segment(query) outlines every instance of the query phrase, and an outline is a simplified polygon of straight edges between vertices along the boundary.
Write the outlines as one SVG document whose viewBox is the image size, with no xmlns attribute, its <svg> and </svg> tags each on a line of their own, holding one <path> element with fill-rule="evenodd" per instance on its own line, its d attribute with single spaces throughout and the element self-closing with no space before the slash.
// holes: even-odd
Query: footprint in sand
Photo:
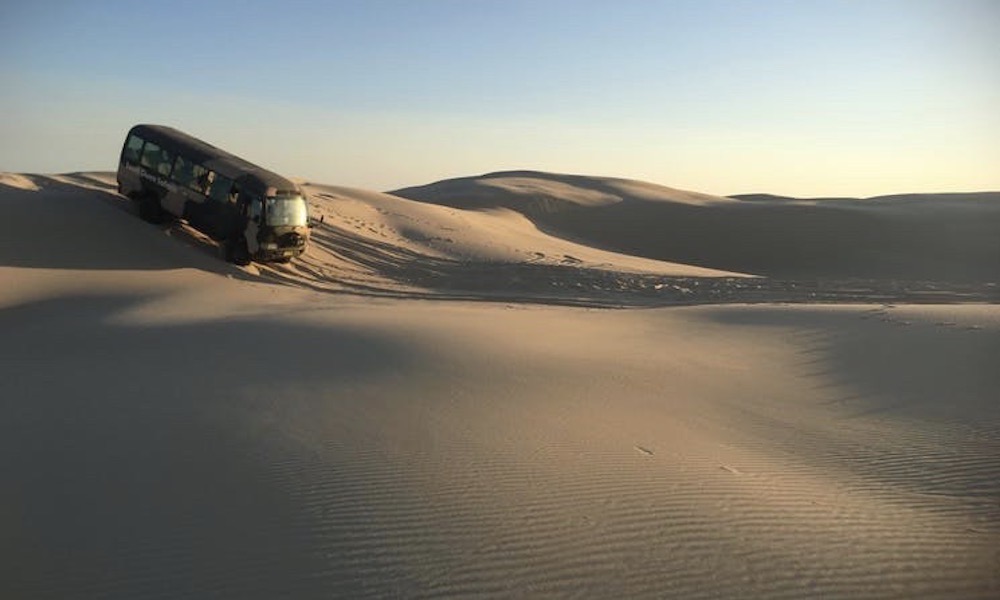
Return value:
<svg viewBox="0 0 1000 600">
<path fill-rule="evenodd" d="M 636 451 L 645 456 L 654 456 L 654 451 L 648 448 L 639 445 L 635 445 L 634 448 Z"/>
</svg>

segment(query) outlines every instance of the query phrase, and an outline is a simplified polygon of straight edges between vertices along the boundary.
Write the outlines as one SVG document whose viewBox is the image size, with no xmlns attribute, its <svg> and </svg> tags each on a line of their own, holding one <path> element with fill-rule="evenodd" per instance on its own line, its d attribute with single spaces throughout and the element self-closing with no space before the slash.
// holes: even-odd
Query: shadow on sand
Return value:
<svg viewBox="0 0 1000 600">
<path fill-rule="evenodd" d="M 767 405 L 767 399 L 756 400 L 745 406 L 747 421 L 756 420 L 768 444 L 784 448 L 792 455 L 814 464 L 821 469 L 834 465 L 855 472 L 877 489 L 893 487 L 921 494 L 945 494 L 964 500 L 987 520 L 990 528 L 1000 531 L 1000 443 L 1000 405 L 996 400 L 1000 377 L 996 365 L 1000 357 L 1000 336 L 995 329 L 979 329 L 921 318 L 898 318 L 890 307 L 853 311 L 828 311 L 804 308 L 793 310 L 762 307 L 738 310 L 719 307 L 706 314 L 709 319 L 728 325 L 810 332 L 801 363 L 788 368 L 805 371 L 825 388 L 818 396 L 829 395 L 827 420 L 834 418 L 837 426 L 812 427 L 806 432 Z M 873 438 L 869 447 L 849 441 L 872 427 L 887 429 L 886 439 Z"/>
<path fill-rule="evenodd" d="M 117 193 L 114 186 L 93 175 L 78 173 L 58 176 L 30 176 L 38 190 L 0 186 L 0 209 L 4 216 L 0 228 L 0 266 L 53 269 L 114 270 L 158 270 L 190 268 L 239 277 L 244 272 L 222 261 L 215 243 L 197 239 L 188 229 L 178 225 L 154 226 L 140 220 L 132 203 Z"/>
<path fill-rule="evenodd" d="M 265 275 L 272 281 L 328 292 L 350 290 L 356 293 L 371 296 L 449 300 L 507 302 L 596 307 L 642 307 L 704 304 L 792 302 L 796 303 L 897 302 L 935 303 L 980 301 L 1000 302 L 1000 285 L 959 282 L 944 284 L 931 281 L 901 281 L 890 279 L 782 279 L 772 278 L 671 276 L 603 269 L 568 261 L 564 264 L 521 262 L 481 262 L 428 256 L 397 245 L 373 239 L 327 223 L 313 229 L 311 244 L 375 276 L 364 282 L 353 281 L 347 276 L 301 260 L 296 269 L 307 277 L 294 279 L 280 270 L 270 270 Z M 331 282 L 341 287 L 330 289 Z M 389 283 L 400 284 L 390 289 Z"/>
<path fill-rule="evenodd" d="M 144 299 L 136 296 L 67 297 L 0 311 L 0 375 L 4 412 L 0 425 L 0 463 L 4 492 L 0 501 L 0 595 L 7 598 L 208 597 L 218 594 L 249 598 L 354 596 L 363 585 L 375 585 L 320 551 L 322 531 L 306 507 L 308 498 L 292 497 L 292 491 L 307 493 L 306 485 L 274 465 L 308 452 L 314 437 L 335 439 L 353 411 L 368 410 L 359 396 L 328 396 L 323 387 L 333 382 L 363 382 L 411 365 L 414 353 L 397 340 L 369 332 L 331 326 L 310 326 L 281 319 L 239 319 L 175 325 L 132 325 L 116 323 L 115 317 Z M 336 486 L 338 464 L 324 463 L 328 481 Z"/>
</svg>

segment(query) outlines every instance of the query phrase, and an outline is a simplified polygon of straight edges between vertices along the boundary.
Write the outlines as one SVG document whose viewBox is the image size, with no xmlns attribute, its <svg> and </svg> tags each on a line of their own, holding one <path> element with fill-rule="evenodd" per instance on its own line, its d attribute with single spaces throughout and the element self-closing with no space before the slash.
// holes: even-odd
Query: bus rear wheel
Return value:
<svg viewBox="0 0 1000 600">
<path fill-rule="evenodd" d="M 156 224 L 162 224 L 165 219 L 164 212 L 156 197 L 149 195 L 144 195 L 138 198 L 139 208 L 139 215 L 141 219 L 149 223 Z"/>
</svg>

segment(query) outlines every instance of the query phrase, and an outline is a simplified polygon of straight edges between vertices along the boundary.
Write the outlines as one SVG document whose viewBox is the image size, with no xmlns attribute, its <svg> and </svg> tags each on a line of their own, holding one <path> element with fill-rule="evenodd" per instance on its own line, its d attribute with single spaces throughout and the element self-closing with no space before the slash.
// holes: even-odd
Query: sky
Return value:
<svg viewBox="0 0 1000 600">
<path fill-rule="evenodd" d="M 169 124 L 284 175 L 322 183 L 384 191 L 449 178 L 516 169 L 622 177 L 720 195 L 760 192 L 794 196 L 870 196 L 893 193 L 1000 190 L 1000 0 L 490 0 L 218 1 L 7 0 L 0 4 L 0 171 L 47 173 L 114 169 L 126 131 L 137 122 Z"/>
</svg>

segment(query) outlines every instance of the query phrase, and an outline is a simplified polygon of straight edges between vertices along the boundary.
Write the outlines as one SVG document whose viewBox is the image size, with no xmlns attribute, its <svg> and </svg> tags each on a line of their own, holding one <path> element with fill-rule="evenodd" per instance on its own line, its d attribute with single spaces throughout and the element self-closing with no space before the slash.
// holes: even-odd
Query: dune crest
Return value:
<svg viewBox="0 0 1000 600">
<path fill-rule="evenodd" d="M 503 207 L 518 211 L 550 235 L 625 254 L 731 272 L 781 278 L 933 280 L 959 282 L 992 282 L 1000 279 L 1000 193 L 900 195 L 863 200 L 841 199 L 798 199 L 760 194 L 722 198 L 626 180 L 526 172 L 510 172 L 443 181 L 415 188 L 396 190 L 394 194 L 430 203 L 467 208 Z"/>
<path fill-rule="evenodd" d="M 500 171 L 477 176 L 445 180 L 425 185 L 399 189 L 389 193 L 410 199 L 468 209 L 509 208 L 528 215 L 548 214 L 579 207 L 601 207 L 624 202 L 644 201 L 676 203 L 697 205 L 732 202 L 727 198 L 676 189 L 655 184 L 619 178 L 561 174 L 536 171 Z"/>
<path fill-rule="evenodd" d="M 39 189 L 37 184 L 34 181 L 31 176 L 22 174 L 12 173 L 0 172 L 0 185 L 7 186 L 15 189 L 31 191 L 36 191 Z"/>
</svg>

